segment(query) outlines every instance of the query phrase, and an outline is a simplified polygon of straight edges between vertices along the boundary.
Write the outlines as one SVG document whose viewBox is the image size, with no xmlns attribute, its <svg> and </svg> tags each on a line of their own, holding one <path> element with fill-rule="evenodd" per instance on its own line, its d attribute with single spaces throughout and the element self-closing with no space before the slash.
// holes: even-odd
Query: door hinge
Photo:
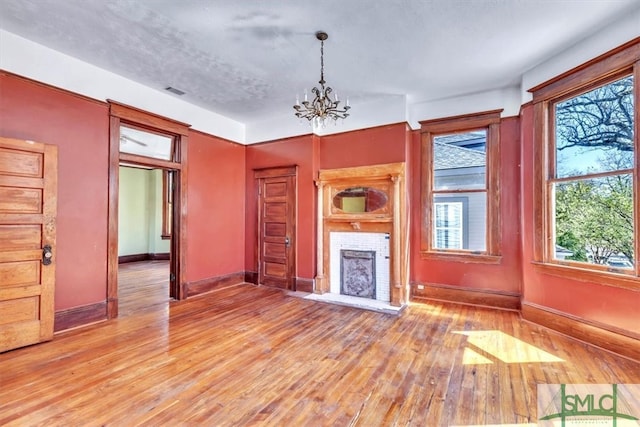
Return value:
<svg viewBox="0 0 640 427">
<path fill-rule="evenodd" d="M 174 282 L 176 279 L 176 277 L 174 273 L 170 273 L 169 280 L 170 282 Z"/>
</svg>

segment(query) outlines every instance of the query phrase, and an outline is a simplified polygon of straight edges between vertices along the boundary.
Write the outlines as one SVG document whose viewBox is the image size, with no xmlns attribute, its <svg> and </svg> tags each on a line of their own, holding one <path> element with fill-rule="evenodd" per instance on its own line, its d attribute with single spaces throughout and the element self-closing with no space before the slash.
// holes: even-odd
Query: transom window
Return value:
<svg viewBox="0 0 640 427">
<path fill-rule="evenodd" d="M 499 156 L 499 133 L 500 111 L 493 111 L 474 115 L 422 122 L 422 158 L 423 174 L 422 197 L 423 206 L 422 249 L 423 256 L 446 256 L 454 259 L 458 257 L 463 260 L 473 257 L 480 261 L 494 261 L 493 256 L 499 255 L 499 199 L 498 194 Z"/>
<path fill-rule="evenodd" d="M 120 130 L 120 152 L 154 158 L 164 160 L 173 160 L 174 152 L 174 142 L 175 138 L 171 136 L 145 131 L 128 126 L 121 125 Z"/>
</svg>

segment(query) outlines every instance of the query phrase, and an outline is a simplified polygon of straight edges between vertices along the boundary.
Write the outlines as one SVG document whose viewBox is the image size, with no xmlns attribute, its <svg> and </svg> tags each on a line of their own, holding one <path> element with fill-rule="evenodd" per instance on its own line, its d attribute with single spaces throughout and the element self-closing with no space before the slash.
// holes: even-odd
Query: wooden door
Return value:
<svg viewBox="0 0 640 427">
<path fill-rule="evenodd" d="M 54 326 L 55 243 L 55 225 L 57 194 L 57 147 L 28 141 L 0 138 L 0 352 L 52 339 Z"/>
<path fill-rule="evenodd" d="M 295 247 L 296 175 L 296 167 L 280 168 L 256 171 L 256 177 L 258 181 L 258 227 L 259 232 L 258 253 L 258 283 L 290 290 L 295 290 Z"/>
</svg>

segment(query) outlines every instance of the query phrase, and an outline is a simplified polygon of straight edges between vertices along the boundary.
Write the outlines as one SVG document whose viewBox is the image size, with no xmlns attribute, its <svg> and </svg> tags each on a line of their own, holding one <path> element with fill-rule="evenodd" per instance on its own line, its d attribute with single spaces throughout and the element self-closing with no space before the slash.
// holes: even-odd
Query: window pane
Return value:
<svg viewBox="0 0 640 427">
<path fill-rule="evenodd" d="M 436 248 L 441 249 L 462 249 L 462 235 L 461 230 L 455 229 L 436 229 Z"/>
<path fill-rule="evenodd" d="M 434 247 L 440 249 L 463 249 L 463 225 L 462 221 L 463 215 L 463 202 L 451 202 L 437 202 L 434 204 L 435 212 L 435 243 Z"/>
<path fill-rule="evenodd" d="M 439 193 L 434 196 L 433 209 L 433 240 L 432 245 L 434 249 L 460 249 L 474 251 L 486 251 L 486 193 L 482 192 L 476 193 Z"/>
<path fill-rule="evenodd" d="M 589 263 L 607 265 L 617 268 L 632 268 L 634 260 L 634 224 L 632 175 L 628 173 L 595 179 L 585 179 L 555 184 L 553 189 L 555 202 L 555 227 L 556 245 L 553 258 L 579 261 Z"/>
<path fill-rule="evenodd" d="M 173 138 L 131 128 L 124 126 L 120 126 L 120 152 L 128 153 L 165 160 L 172 160 L 173 144 Z"/>
<path fill-rule="evenodd" d="M 629 76 L 555 105 L 556 165 L 556 177 L 566 177 L 586 175 L 586 174 L 632 168 L 634 160 L 634 124 L 633 77 Z"/>
<path fill-rule="evenodd" d="M 461 134 L 442 135 L 433 138 L 434 148 L 434 189 L 438 190 L 457 189 L 486 189 L 486 180 L 485 176 L 486 166 L 486 130 L 480 130 Z"/>
</svg>

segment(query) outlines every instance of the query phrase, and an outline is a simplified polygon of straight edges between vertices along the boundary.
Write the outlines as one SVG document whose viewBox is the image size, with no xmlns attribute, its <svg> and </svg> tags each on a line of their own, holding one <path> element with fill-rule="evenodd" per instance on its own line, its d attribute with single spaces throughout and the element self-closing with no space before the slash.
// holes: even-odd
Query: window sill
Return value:
<svg viewBox="0 0 640 427">
<path fill-rule="evenodd" d="M 502 256 L 498 255 L 481 254 L 440 251 L 421 251 L 421 259 L 456 262 L 469 263 L 496 264 L 501 264 L 502 260 Z"/>
<path fill-rule="evenodd" d="M 608 286 L 636 290 L 640 290 L 640 279 L 631 272 L 628 274 L 609 271 L 601 271 L 561 264 L 538 262 L 531 262 L 537 272 L 562 278 Z"/>
</svg>

